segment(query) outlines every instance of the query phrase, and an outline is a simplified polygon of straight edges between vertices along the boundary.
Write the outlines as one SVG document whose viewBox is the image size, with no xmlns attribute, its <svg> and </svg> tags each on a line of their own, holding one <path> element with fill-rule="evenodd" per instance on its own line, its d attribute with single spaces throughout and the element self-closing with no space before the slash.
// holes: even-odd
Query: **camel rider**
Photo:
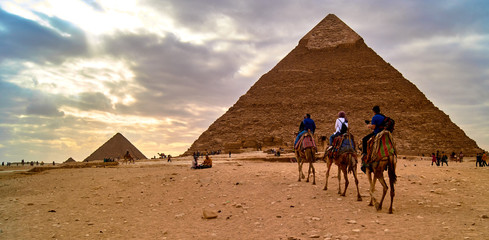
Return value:
<svg viewBox="0 0 489 240">
<path fill-rule="evenodd" d="M 130 151 L 126 151 L 126 154 L 124 156 L 125 159 L 131 159 L 132 157 L 130 153 L 128 152 Z"/>
<path fill-rule="evenodd" d="M 340 135 L 346 132 L 348 127 L 348 121 L 346 117 L 346 113 L 344 111 L 340 111 L 338 114 L 338 118 L 336 119 L 335 126 L 335 132 L 330 136 L 329 141 L 330 146 L 332 146 L 334 139 L 335 138 Z M 344 127 L 343 125 L 344 123 Z"/>
<path fill-rule="evenodd" d="M 304 129 L 304 121 L 301 121 L 299 128 L 299 133 L 303 131 Z M 304 115 L 304 119 L 306 119 L 306 115 Z"/>
<path fill-rule="evenodd" d="M 382 131 L 382 124 L 384 120 L 385 116 L 380 113 L 380 108 L 379 106 L 375 106 L 371 109 L 375 114 L 372 119 L 371 121 L 366 121 L 367 125 L 367 128 L 371 129 L 374 131 L 362 138 L 362 154 L 364 157 L 367 153 L 367 143 L 369 139 L 377 134 Z"/>
<path fill-rule="evenodd" d="M 313 135 L 316 128 L 315 122 L 312 120 L 310 114 L 306 114 L 306 116 L 303 121 L 302 124 L 303 122 L 304 127 L 303 131 L 299 132 L 294 143 L 294 147 L 296 145 L 302 135 L 310 130 Z"/>
</svg>

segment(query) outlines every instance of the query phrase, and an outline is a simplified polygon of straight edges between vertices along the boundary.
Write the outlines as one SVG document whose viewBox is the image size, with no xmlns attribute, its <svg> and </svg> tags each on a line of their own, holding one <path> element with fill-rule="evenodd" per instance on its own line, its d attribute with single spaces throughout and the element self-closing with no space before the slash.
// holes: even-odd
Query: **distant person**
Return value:
<svg viewBox="0 0 489 240">
<path fill-rule="evenodd" d="M 338 114 L 338 117 L 335 122 L 335 132 L 331 135 L 329 139 L 329 143 L 330 147 L 332 146 L 334 139 L 338 136 L 347 132 L 348 125 L 348 121 L 346 117 L 346 113 L 344 111 L 340 111 Z"/>
<path fill-rule="evenodd" d="M 444 162 L 448 167 L 448 160 L 447 162 L 448 158 L 447 155 L 443 152 L 442 151 L 441 165 L 442 167 Z"/>
<path fill-rule="evenodd" d="M 438 167 L 440 164 L 441 156 L 439 151 L 438 149 L 436 153 L 436 158 L 437 162 L 436 163 Z"/>
<path fill-rule="evenodd" d="M 199 158 L 198 154 L 194 153 L 191 167 L 193 169 L 197 169 L 198 167 L 198 156 Z"/>
<path fill-rule="evenodd" d="M 231 158 L 231 151 L 229 151 L 229 158 Z"/>
<path fill-rule="evenodd" d="M 432 161 L 431 165 L 432 167 L 434 163 L 436 166 L 437 163 L 435 162 L 437 162 L 435 153 L 432 153 Z"/>
<path fill-rule="evenodd" d="M 482 165 L 483 167 L 487 166 L 487 156 L 486 152 L 482 152 Z"/>
<path fill-rule="evenodd" d="M 459 154 L 459 161 L 462 162 L 464 157 L 464 153 L 463 155 L 462 150 Z"/>
<path fill-rule="evenodd" d="M 450 160 L 452 161 L 456 161 L 457 159 L 456 153 L 454 152 L 452 152 L 450 156 Z"/>
<path fill-rule="evenodd" d="M 206 159 L 204 160 L 202 165 L 200 165 L 200 168 L 211 168 L 212 166 L 212 160 L 208 155 L 204 158 Z"/>
<path fill-rule="evenodd" d="M 482 167 L 482 163 L 481 165 L 482 159 L 482 155 L 479 153 L 477 153 L 476 158 L 476 168 L 479 164 L 479 167 Z"/>
<path fill-rule="evenodd" d="M 374 111 L 374 116 L 373 116 L 371 121 L 366 120 L 365 122 L 367 123 L 367 128 L 373 130 L 370 134 L 366 135 L 362 140 L 362 153 L 364 157 L 367 153 L 367 148 L 368 140 L 374 136 L 376 136 L 382 130 L 381 125 L 382 125 L 385 118 L 385 116 L 381 114 L 381 111 L 379 106 L 374 106 L 372 109 L 373 113 Z"/>
<path fill-rule="evenodd" d="M 167 160 L 167 162 L 171 162 L 171 160 L 172 156 L 170 155 L 168 155 Z"/>
<path fill-rule="evenodd" d="M 311 119 L 311 115 L 308 113 L 307 113 L 305 118 L 303 121 L 303 123 L 304 127 L 302 131 L 298 134 L 294 143 L 294 147 L 295 146 L 303 134 L 310 131 L 313 135 L 314 134 L 316 127 L 315 122 Z"/>
</svg>

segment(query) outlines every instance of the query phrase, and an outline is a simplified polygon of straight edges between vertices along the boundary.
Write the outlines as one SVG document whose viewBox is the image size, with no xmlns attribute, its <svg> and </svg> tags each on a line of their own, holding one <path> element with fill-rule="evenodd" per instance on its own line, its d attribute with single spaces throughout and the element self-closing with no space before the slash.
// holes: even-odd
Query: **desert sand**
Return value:
<svg viewBox="0 0 489 240">
<path fill-rule="evenodd" d="M 427 158 L 399 156 L 397 170 L 398 179 L 393 214 L 388 214 L 389 199 L 388 194 L 382 211 L 369 206 L 368 179 L 359 169 L 359 185 L 363 201 L 356 201 L 356 193 L 352 175 L 346 197 L 340 197 L 337 193 L 338 181 L 336 177 L 337 169 L 333 164 L 328 190 L 324 191 L 326 163 L 315 162 L 317 186 L 304 181 L 298 182 L 297 164 L 289 162 L 272 162 L 276 157 L 257 152 L 251 153 L 213 156 L 214 163 L 213 168 L 196 170 L 190 169 L 190 157 L 175 158 L 170 164 L 163 160 L 147 160 L 127 165 L 66 169 L 54 169 L 37 173 L 11 172 L 13 168 L 3 167 L 0 176 L 0 239 L 343 239 L 489 239 L 489 195 L 486 184 L 489 180 L 489 168 L 476 168 L 474 159 L 468 158 L 462 163 L 449 162 L 449 166 L 431 166 L 431 161 Z M 217 214 L 217 218 L 203 219 L 203 211 Z M 380 198 L 381 186 L 377 183 L 376 196 Z M 287 160 L 288 154 L 280 159 Z"/>
</svg>

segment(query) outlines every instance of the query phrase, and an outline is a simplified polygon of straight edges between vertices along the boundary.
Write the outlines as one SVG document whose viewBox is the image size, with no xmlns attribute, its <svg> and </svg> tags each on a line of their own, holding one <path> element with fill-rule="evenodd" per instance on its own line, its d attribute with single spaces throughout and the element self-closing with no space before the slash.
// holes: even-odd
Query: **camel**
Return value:
<svg viewBox="0 0 489 240">
<path fill-rule="evenodd" d="M 326 150 L 324 155 L 323 160 L 327 158 L 327 163 L 326 182 L 323 190 L 327 190 L 328 181 L 329 177 L 329 173 L 333 162 L 338 166 L 338 176 L 337 174 L 338 182 L 338 193 L 341 196 L 346 196 L 346 192 L 349 184 L 347 173 L 353 173 L 357 190 L 357 201 L 362 201 L 362 198 L 359 192 L 357 173 L 357 162 L 353 138 L 353 134 L 347 133 L 345 137 L 350 140 L 350 145 L 352 149 L 348 151 L 346 151 L 335 157 L 331 157 Z M 345 183 L 344 191 L 341 193 L 341 172 L 343 172 Z"/>
<path fill-rule="evenodd" d="M 123 158 L 125 159 L 123 159 L 123 163 L 124 163 L 128 164 L 132 162 L 134 165 L 135 161 L 134 158 L 133 158 L 129 152 L 130 151 L 127 151 Z"/>
<path fill-rule="evenodd" d="M 396 173 L 397 155 L 394 142 L 391 133 L 385 130 L 375 136 L 374 143 L 371 149 L 371 161 L 369 161 L 366 168 L 366 172 L 370 185 L 370 193 L 371 199 L 368 206 L 375 206 L 378 211 L 382 210 L 382 205 L 388 189 L 383 173 L 386 169 L 388 171 L 389 181 L 391 189 L 390 192 L 391 200 L 389 210 L 389 214 L 393 214 L 393 209 L 392 209 L 395 192 L 394 184 L 396 183 L 397 177 Z M 374 196 L 375 186 L 377 178 L 383 187 L 383 195 L 379 203 Z M 384 150 L 389 150 L 382 154 L 379 152 Z M 390 145 L 392 147 L 385 147 Z M 372 177 L 372 172 L 373 174 L 373 180 Z"/>
<path fill-rule="evenodd" d="M 313 183 L 311 184 L 315 185 L 316 184 L 315 179 L 315 169 L 313 165 L 313 163 L 315 160 L 315 148 L 312 146 L 308 146 L 304 148 L 301 147 L 302 143 L 300 145 L 299 143 L 297 148 L 295 148 L 295 154 L 297 159 L 299 174 L 298 182 L 299 180 L 299 182 L 305 177 L 302 171 L 302 168 L 304 161 L 309 162 L 308 174 L 307 177 L 306 182 L 309 182 L 309 177 L 312 170 L 313 178 Z M 300 141 L 304 138 L 311 138 L 312 140 L 312 134 L 306 132 L 304 136 Z"/>
</svg>

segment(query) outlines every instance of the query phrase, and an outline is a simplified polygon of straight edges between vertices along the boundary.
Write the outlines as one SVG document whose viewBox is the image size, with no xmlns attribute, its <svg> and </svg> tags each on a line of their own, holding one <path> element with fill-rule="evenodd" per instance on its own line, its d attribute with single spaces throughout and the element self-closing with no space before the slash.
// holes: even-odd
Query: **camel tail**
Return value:
<svg viewBox="0 0 489 240">
<path fill-rule="evenodd" d="M 353 171 L 353 167 L 356 166 L 356 162 L 353 161 L 356 161 L 353 157 L 351 153 L 348 153 L 347 157 L 348 163 L 347 171 L 348 173 L 352 173 Z"/>
</svg>

